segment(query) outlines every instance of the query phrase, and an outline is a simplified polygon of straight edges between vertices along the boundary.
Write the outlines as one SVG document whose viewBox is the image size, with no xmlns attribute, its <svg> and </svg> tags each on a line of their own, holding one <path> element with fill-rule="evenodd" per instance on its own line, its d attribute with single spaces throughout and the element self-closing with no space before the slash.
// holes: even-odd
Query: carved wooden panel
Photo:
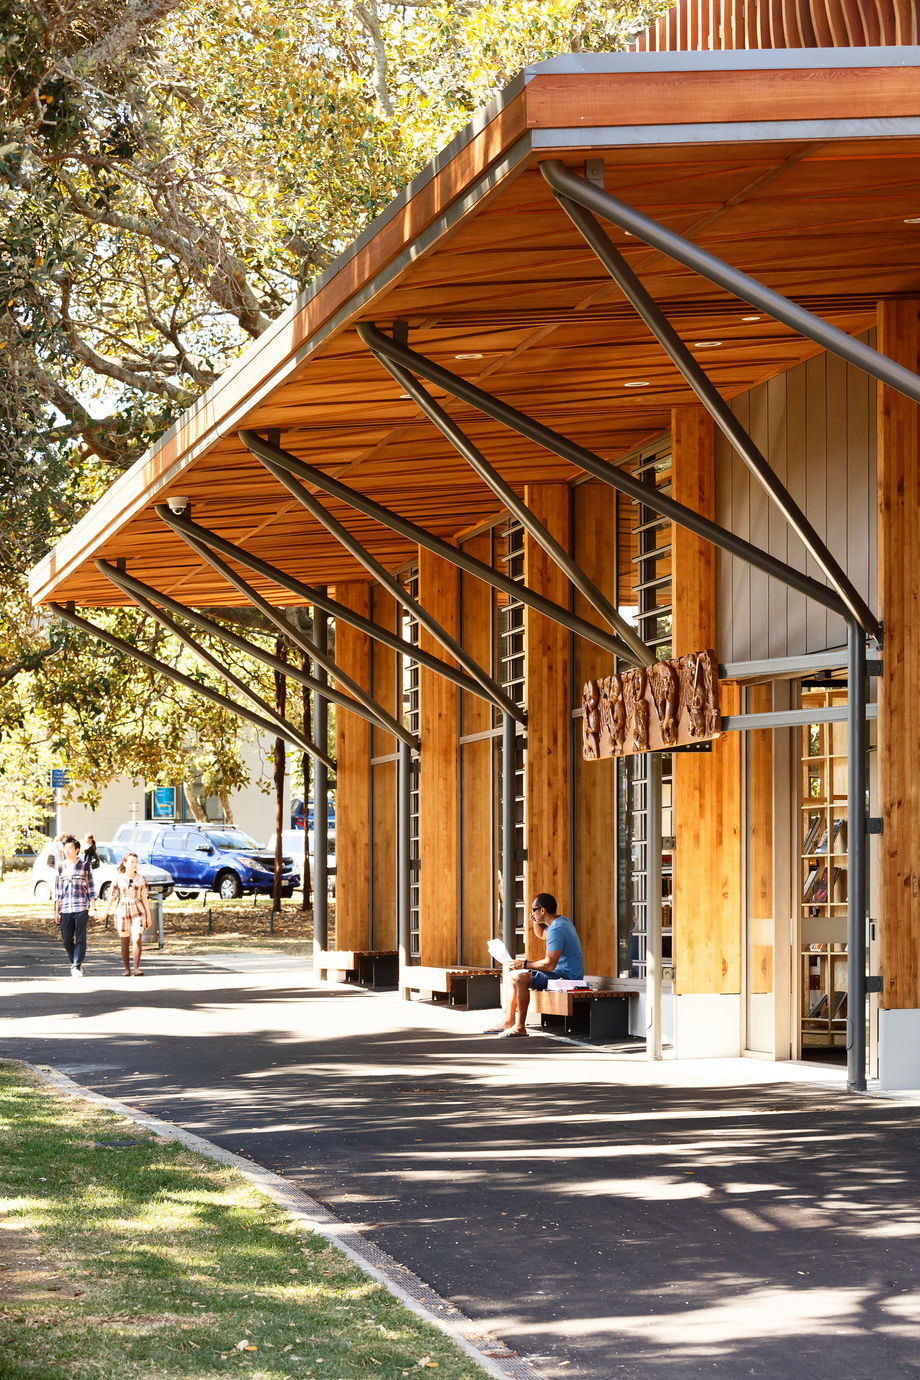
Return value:
<svg viewBox="0 0 920 1380">
<path fill-rule="evenodd" d="M 718 668 L 715 652 L 709 650 L 678 657 L 585 683 L 583 694 L 583 756 L 587 760 L 622 756 L 702 742 L 718 737 L 721 731 Z"/>
</svg>

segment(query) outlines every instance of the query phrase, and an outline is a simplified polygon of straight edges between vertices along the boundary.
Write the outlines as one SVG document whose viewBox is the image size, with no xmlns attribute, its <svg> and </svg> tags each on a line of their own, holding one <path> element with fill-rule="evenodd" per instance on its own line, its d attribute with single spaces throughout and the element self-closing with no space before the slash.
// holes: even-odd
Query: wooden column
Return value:
<svg viewBox="0 0 920 1380">
<path fill-rule="evenodd" d="M 562 626 L 529 609 L 525 610 L 525 663 L 527 723 L 527 747 L 525 763 L 525 911 L 537 892 L 545 891 L 555 895 L 561 912 L 567 912 L 569 901 L 570 828 L 569 801 L 571 712 L 570 693 L 569 632 Z M 525 486 L 524 501 L 564 547 L 569 544 L 569 490 L 566 484 L 534 484 Z M 567 608 L 570 593 L 567 578 L 530 537 L 525 534 L 525 581 L 528 586 Z M 528 927 L 527 954 L 543 957 L 543 944 L 536 944 Z"/>
<path fill-rule="evenodd" d="M 920 1008 L 920 752 L 920 717 L 917 712 L 920 683 L 920 410 L 917 405 L 885 386 L 878 387 L 878 587 L 879 613 L 884 625 L 883 673 L 880 685 L 878 731 L 879 786 L 883 827 L 878 849 L 880 967 L 883 979 L 882 1007 L 890 1009 Z M 883 302 L 878 309 L 878 349 L 915 372 L 920 370 L 920 300 Z"/>
<path fill-rule="evenodd" d="M 368 825 L 370 793 L 370 733 L 367 721 L 341 709 L 336 709 L 336 886 L 334 947 L 341 950 L 368 949 L 370 942 L 370 854 Z M 370 641 L 366 635 L 339 620 L 336 625 L 335 654 L 338 665 L 363 687 L 370 688 Z M 370 611 L 370 586 L 366 582 L 337 586 L 333 596 L 345 606 L 367 617 Z"/>
<path fill-rule="evenodd" d="M 741 978 L 741 735 L 727 734 L 713 744 L 711 753 L 674 755 L 674 824 L 676 841 L 674 863 L 674 930 L 675 990 L 682 994 L 739 994 Z M 715 553 L 711 545 L 676 525 L 672 526 L 673 650 L 676 656 L 711 647 L 718 651 L 715 623 Z M 711 518 L 714 511 L 714 440 L 712 419 L 701 406 L 675 408 L 672 413 L 672 494 L 678 501 Z M 722 713 L 737 712 L 740 703 L 737 689 L 723 687 Z"/>
<path fill-rule="evenodd" d="M 440 966 L 457 963 L 458 869 L 458 688 L 440 675 L 422 668 L 420 674 L 419 838 L 419 926 L 420 960 L 423 965 Z M 458 635 L 458 569 L 438 556 L 419 549 L 419 601 L 455 639 Z M 420 629 L 420 646 L 443 658 L 447 654 L 424 629 Z"/>
<path fill-rule="evenodd" d="M 496 873 L 492 839 L 497 845 L 496 812 L 499 803 L 493 797 L 492 773 L 493 741 L 486 737 L 460 748 L 462 778 L 461 833 L 462 962 L 478 967 L 490 963 L 486 944 L 491 937 Z M 460 573 L 462 645 L 486 671 L 492 666 L 493 596 L 490 587 L 476 577 Z M 493 721 L 490 703 L 475 695 L 462 693 L 462 735 L 487 734 Z M 462 550 L 490 565 L 492 559 L 492 535 L 486 531 L 462 542 Z"/>
<path fill-rule="evenodd" d="M 395 949 L 397 945 L 396 895 L 397 861 L 396 823 L 397 819 L 397 765 L 394 759 L 372 765 L 372 924 L 373 944 L 376 949 Z M 373 694 L 382 707 L 399 719 L 401 713 L 399 682 L 401 671 L 396 652 L 378 641 L 372 646 Z M 394 597 L 376 585 L 372 597 L 372 618 L 375 624 L 396 632 L 399 627 L 398 609 Z M 373 728 L 371 758 L 393 758 L 398 751 L 398 741 L 386 730 Z"/>
</svg>

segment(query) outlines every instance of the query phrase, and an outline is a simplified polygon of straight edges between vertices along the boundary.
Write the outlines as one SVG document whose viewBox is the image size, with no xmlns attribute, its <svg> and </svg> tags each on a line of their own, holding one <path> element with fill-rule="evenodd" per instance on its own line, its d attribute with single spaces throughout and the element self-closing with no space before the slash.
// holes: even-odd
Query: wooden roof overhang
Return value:
<svg viewBox="0 0 920 1380">
<path fill-rule="evenodd" d="M 538 166 L 556 157 L 581 174 L 588 160 L 602 160 L 606 190 L 854 335 L 873 326 L 877 300 L 920 290 L 920 56 L 920 48 L 599 55 L 558 58 L 525 71 L 243 355 L 130 472 L 126 473 L 31 573 L 34 602 L 108 606 L 128 601 L 96 568 L 95 560 L 126 561 L 132 574 L 188 605 L 227 604 L 229 587 L 158 519 L 153 508 L 170 494 L 190 495 L 195 520 L 307 583 L 337 584 L 366 577 L 364 570 L 243 447 L 238 431 L 279 429 L 283 448 L 448 539 L 496 514 L 498 501 L 361 343 L 355 328 L 361 322 L 407 322 L 411 346 L 611 461 L 669 429 L 671 408 L 695 399 L 559 207 Z M 817 346 L 610 226 L 610 236 L 726 399 L 818 352 Z M 435 389 L 433 393 L 518 494 L 527 481 L 571 479 L 573 467 Z M 330 498 L 328 508 L 391 570 L 415 556 L 408 542 Z M 251 582 L 272 602 L 290 604 L 293 596 L 257 576 Z"/>
</svg>

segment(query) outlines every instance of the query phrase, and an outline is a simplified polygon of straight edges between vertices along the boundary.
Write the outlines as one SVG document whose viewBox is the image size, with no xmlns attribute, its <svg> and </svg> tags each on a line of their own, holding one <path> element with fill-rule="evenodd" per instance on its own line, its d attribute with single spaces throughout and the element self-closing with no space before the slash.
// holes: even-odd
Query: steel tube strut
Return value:
<svg viewBox="0 0 920 1380">
<path fill-rule="evenodd" d="M 682 340 L 591 213 L 568 197 L 557 192 L 557 199 L 568 216 L 715 421 L 749 470 L 753 474 L 860 625 L 872 636 L 878 636 L 879 622 L 817 532 Z"/>
<path fill-rule="evenodd" d="M 486 484 L 576 588 L 607 622 L 630 650 L 632 661 L 638 665 L 652 665 L 656 656 L 606 597 L 579 567 L 572 557 L 518 496 L 441 406 L 427 392 L 409 371 L 389 358 L 385 349 L 375 348 L 372 353 L 416 402 L 418 406 Z"/>
<path fill-rule="evenodd" d="M 175 515 L 160 513 L 161 518 L 177 532 L 184 528 L 202 544 L 245 566 L 338 620 L 354 627 L 402 655 L 415 659 L 420 664 L 451 681 L 467 692 L 491 702 L 490 698 L 475 680 L 387 629 L 374 623 L 332 599 L 320 588 L 306 584 L 254 556 L 223 537 L 186 518 L 173 520 Z"/>
<path fill-rule="evenodd" d="M 915 402 L 920 402 L 920 376 L 883 355 L 707 251 L 573 173 L 557 159 L 540 162 L 540 171 L 554 191 L 575 201 L 604 219 L 612 222 L 742 300 L 760 308 L 777 320 Z"/>
<path fill-rule="evenodd" d="M 357 329 L 360 337 L 372 348 L 380 341 L 386 342 L 388 351 L 409 369 L 492 418 L 649 508 L 819 603 L 843 618 L 849 617 L 848 610 L 836 592 L 659 491 L 650 489 L 640 480 L 482 389 L 405 346 L 398 345 L 372 325 L 362 323 Z M 514 585 L 519 597 L 523 598 L 520 586 Z"/>
<path fill-rule="evenodd" d="M 411 746 L 417 745 L 411 735 L 379 706 L 376 711 L 319 681 L 291 663 L 284 661 L 197 611 L 189 608 L 160 591 L 101 560 L 96 560 L 96 567 L 113 583 L 128 594 L 137 594 L 158 604 L 207 633 L 216 637 L 290 679 L 314 691 L 319 691 L 339 707 L 400 738 L 405 735 Z"/>
<path fill-rule="evenodd" d="M 339 683 L 357 702 L 362 704 L 380 720 L 380 726 L 400 738 L 405 730 L 375 702 L 361 686 L 338 668 L 334 660 L 300 630 L 295 628 L 262 596 L 217 555 L 188 531 L 184 530 L 185 523 L 173 521 L 170 525 L 198 555 L 215 569 L 277 628 Z M 159 505 L 156 509 L 159 516 L 164 517 Z"/>
<path fill-rule="evenodd" d="M 240 437 L 253 453 L 267 456 L 277 465 L 377 521 L 408 540 L 443 557 L 447 561 L 531 608 L 587 640 L 618 656 L 633 660 L 632 654 L 621 640 L 578 617 L 548 599 L 457 548 L 321 471 L 276 448 L 252 432 L 239 432 Z M 520 721 L 520 713 L 515 706 L 513 717 Z"/>
<path fill-rule="evenodd" d="M 848 993 L 847 1020 L 847 1082 L 849 1091 L 866 1091 L 866 922 L 867 830 L 865 797 L 866 779 L 866 647 L 862 631 L 852 619 L 848 626 L 848 802 L 847 806 L 849 866 L 847 913 L 847 971 Z"/>
<path fill-rule="evenodd" d="M 277 724 L 276 735 L 284 736 L 287 725 L 287 720 L 193 638 L 170 617 L 147 598 L 135 592 L 131 592 L 127 595 L 141 610 L 153 618 L 205 665 L 222 677 L 259 710 L 263 711 L 269 719 Z M 313 742 L 305 737 L 303 742 L 308 745 L 306 749 L 313 758 L 331 767 L 331 759 Z"/>
<path fill-rule="evenodd" d="M 192 692 L 205 698 L 250 723 L 262 732 L 274 737 L 282 736 L 289 744 L 312 755 L 314 750 L 308 740 L 285 720 L 267 719 L 236 703 L 228 697 L 170 666 L 116 635 L 98 627 L 61 605 L 53 603 L 48 606 L 56 616 L 91 635 L 158 674 L 162 674 Z"/>
<path fill-rule="evenodd" d="M 498 684 L 460 645 L 419 601 L 413 598 L 390 572 L 368 552 L 361 542 L 334 517 L 314 495 L 310 493 L 283 467 L 248 446 L 267 469 L 340 543 L 406 610 L 416 617 L 419 623 L 487 692 L 495 705 L 505 713 L 513 704 Z"/>
</svg>

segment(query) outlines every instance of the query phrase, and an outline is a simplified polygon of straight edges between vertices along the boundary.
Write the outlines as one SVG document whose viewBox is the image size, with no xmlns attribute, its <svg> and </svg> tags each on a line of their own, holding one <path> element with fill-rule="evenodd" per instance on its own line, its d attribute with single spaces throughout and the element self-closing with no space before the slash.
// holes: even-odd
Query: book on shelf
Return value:
<svg viewBox="0 0 920 1380">
<path fill-rule="evenodd" d="M 807 902 L 811 899 L 813 889 L 818 877 L 818 867 L 812 867 L 806 877 L 803 889 L 803 900 Z"/>
<path fill-rule="evenodd" d="M 840 903 L 846 902 L 848 893 L 848 880 L 847 869 L 836 865 L 833 872 L 833 900 Z"/>
<path fill-rule="evenodd" d="M 802 850 L 805 855 L 815 851 L 814 846 L 819 835 L 823 825 L 823 821 L 821 817 L 817 815 L 812 822 L 805 837 Z"/>
<path fill-rule="evenodd" d="M 828 850 L 828 830 L 826 824 L 822 829 L 818 841 L 814 846 L 812 851 L 816 854 L 826 854 Z"/>
<path fill-rule="evenodd" d="M 838 852 L 847 852 L 847 819 L 844 817 L 836 819 L 833 823 L 833 851 Z"/>
<path fill-rule="evenodd" d="M 815 903 L 825 903 L 828 899 L 828 868 L 824 867 L 814 882 L 811 891 L 810 900 Z"/>
</svg>

